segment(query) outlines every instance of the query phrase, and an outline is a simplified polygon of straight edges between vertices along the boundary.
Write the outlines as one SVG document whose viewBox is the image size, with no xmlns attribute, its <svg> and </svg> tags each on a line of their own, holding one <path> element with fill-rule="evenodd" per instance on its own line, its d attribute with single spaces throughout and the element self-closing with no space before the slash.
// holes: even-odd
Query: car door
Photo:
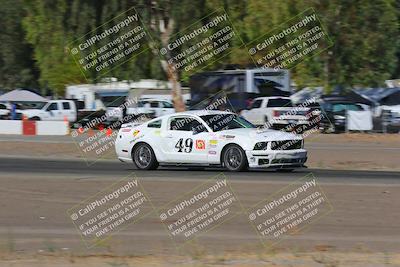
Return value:
<svg viewBox="0 0 400 267">
<path fill-rule="evenodd" d="M 165 139 L 162 142 L 163 152 L 167 158 L 167 162 L 182 163 L 207 163 L 208 153 L 208 149 L 206 146 L 209 142 L 210 134 L 204 124 L 195 117 L 182 115 L 180 116 L 173 116 L 168 119 L 166 133 L 161 138 Z"/>
<path fill-rule="evenodd" d="M 160 102 L 158 101 L 153 100 L 153 101 L 148 102 L 150 103 L 150 109 L 153 113 L 154 111 L 155 117 L 160 117 L 160 110 L 161 110 L 160 106 Z"/>
<path fill-rule="evenodd" d="M 66 118 L 67 118 L 68 121 L 72 122 L 76 120 L 76 117 L 75 112 L 76 112 L 73 107 L 71 102 L 66 101 L 64 102 L 63 100 L 62 105 L 62 111 L 61 109 L 63 119 Z"/>
<path fill-rule="evenodd" d="M 45 115 L 43 119 L 53 121 L 62 120 L 61 103 L 53 102 L 51 103 L 50 103 L 46 109 Z"/>
<path fill-rule="evenodd" d="M 172 104 L 166 101 L 160 101 L 161 107 L 161 115 L 166 115 L 171 114 L 175 112 L 175 110 Z"/>
</svg>

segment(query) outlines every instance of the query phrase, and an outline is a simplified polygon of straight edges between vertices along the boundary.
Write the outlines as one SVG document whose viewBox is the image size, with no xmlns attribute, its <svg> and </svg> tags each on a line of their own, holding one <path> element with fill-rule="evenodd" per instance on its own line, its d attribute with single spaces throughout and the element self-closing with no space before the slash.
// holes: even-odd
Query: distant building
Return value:
<svg viewBox="0 0 400 267">
<path fill-rule="evenodd" d="M 88 84 L 70 85 L 66 87 L 66 98 L 84 101 L 85 105 L 85 109 L 96 109 L 96 103 L 99 99 L 106 105 L 122 97 L 139 98 L 148 98 L 150 97 L 164 99 L 171 99 L 171 89 L 172 87 L 170 82 L 150 79 L 143 79 L 139 81 L 119 81 L 115 78 L 105 78 L 100 83 L 92 84 Z M 190 99 L 189 88 L 182 88 L 182 94 L 185 101 Z"/>
</svg>

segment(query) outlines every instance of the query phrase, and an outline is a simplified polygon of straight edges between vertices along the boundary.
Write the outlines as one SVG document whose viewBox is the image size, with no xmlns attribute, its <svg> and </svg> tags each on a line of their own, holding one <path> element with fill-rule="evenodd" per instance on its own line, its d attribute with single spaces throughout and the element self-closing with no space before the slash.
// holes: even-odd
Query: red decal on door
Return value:
<svg viewBox="0 0 400 267">
<path fill-rule="evenodd" d="M 200 150 L 204 150 L 205 148 L 205 141 L 203 140 L 196 140 L 196 149 Z"/>
</svg>

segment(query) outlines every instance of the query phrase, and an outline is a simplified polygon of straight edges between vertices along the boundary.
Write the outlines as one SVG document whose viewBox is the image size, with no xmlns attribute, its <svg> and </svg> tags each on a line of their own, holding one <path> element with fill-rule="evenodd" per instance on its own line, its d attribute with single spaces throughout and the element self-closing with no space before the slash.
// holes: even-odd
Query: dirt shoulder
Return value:
<svg viewBox="0 0 400 267">
<path fill-rule="evenodd" d="M 313 267 L 314 266 L 340 266 L 344 267 L 371 266 L 400 266 L 400 254 L 358 252 L 338 253 L 322 251 L 309 253 L 292 252 L 288 253 L 277 253 L 272 251 L 268 253 L 240 255 L 223 254 L 219 255 L 198 255 L 194 257 L 178 257 L 166 256 L 162 257 L 150 256 L 145 256 L 141 257 L 137 256 L 114 256 L 110 255 L 98 256 L 77 256 L 66 254 L 52 254 L 48 253 L 40 254 L 28 257 L 5 255 L 0 256 L 0 265 L 4 266 L 23 267 L 21 266 L 41 267 L 64 266 L 83 267 L 136 266 L 146 267 L 155 266 L 173 267 L 178 266 L 186 267 L 197 266 L 207 266 L 220 267 L 224 266 L 247 267 L 261 266 L 266 267 L 271 266 L 278 267 L 301 266 Z"/>
</svg>

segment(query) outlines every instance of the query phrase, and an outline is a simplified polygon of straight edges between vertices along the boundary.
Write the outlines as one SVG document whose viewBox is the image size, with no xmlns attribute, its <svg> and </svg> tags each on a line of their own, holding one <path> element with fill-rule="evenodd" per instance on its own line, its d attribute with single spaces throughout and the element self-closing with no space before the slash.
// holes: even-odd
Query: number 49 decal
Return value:
<svg viewBox="0 0 400 267">
<path fill-rule="evenodd" d="M 193 140 L 190 138 L 189 138 L 184 141 L 183 137 L 182 139 L 181 137 L 176 144 L 175 147 L 178 151 L 178 152 L 182 152 L 189 153 L 192 151 L 193 145 Z"/>
</svg>

